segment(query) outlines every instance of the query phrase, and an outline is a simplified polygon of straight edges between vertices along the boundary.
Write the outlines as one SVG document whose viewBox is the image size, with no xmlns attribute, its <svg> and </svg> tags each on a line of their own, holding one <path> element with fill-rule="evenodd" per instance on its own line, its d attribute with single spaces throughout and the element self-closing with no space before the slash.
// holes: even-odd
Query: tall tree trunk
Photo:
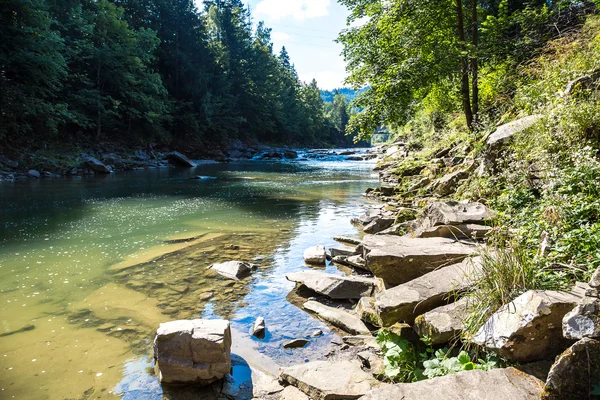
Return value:
<svg viewBox="0 0 600 400">
<path fill-rule="evenodd" d="M 471 0 L 471 5 L 472 17 L 471 21 L 472 25 L 472 40 L 473 50 L 471 56 L 472 89 L 472 104 L 473 122 L 476 128 L 478 123 L 479 101 L 478 74 L 478 53 L 477 55 L 479 39 L 478 26 L 478 21 L 477 0 Z"/>
<path fill-rule="evenodd" d="M 458 33 L 461 52 L 461 91 L 463 103 L 463 110 L 465 115 L 468 128 L 471 130 L 473 129 L 473 112 L 471 107 L 469 81 L 469 66 L 467 50 L 464 27 L 463 4 L 462 0 L 457 0 L 457 11 Z"/>
</svg>

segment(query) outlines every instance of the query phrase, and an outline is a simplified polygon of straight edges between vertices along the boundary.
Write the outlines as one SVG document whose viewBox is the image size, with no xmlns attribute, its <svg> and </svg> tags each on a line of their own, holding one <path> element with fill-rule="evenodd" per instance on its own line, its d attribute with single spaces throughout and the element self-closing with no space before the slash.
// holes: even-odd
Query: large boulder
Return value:
<svg viewBox="0 0 600 400">
<path fill-rule="evenodd" d="M 154 344 L 154 356 L 157 362 L 158 375 L 161 383 L 170 384 L 209 384 L 224 377 L 231 369 L 231 334 L 229 322 L 224 320 L 202 320 L 198 319 L 174 321 L 161 324 L 156 333 Z"/>
<path fill-rule="evenodd" d="M 332 325 L 346 332 L 356 335 L 369 335 L 370 331 L 360 319 L 355 315 L 341 309 L 330 307 L 316 301 L 309 300 L 302 306 L 307 310 L 316 313 L 319 317 L 328 322 Z"/>
<path fill-rule="evenodd" d="M 359 299 L 364 296 L 370 296 L 374 294 L 376 287 L 375 279 L 351 276 L 350 277 L 330 274 L 318 271 L 303 271 L 287 274 L 286 278 L 290 281 L 302 284 L 315 292 L 333 299 Z"/>
<path fill-rule="evenodd" d="M 223 263 L 213 264 L 208 267 L 224 277 L 235 280 L 239 280 L 244 278 L 250 275 L 252 271 L 258 268 L 258 266 L 247 262 L 237 261 L 229 261 Z"/>
<path fill-rule="evenodd" d="M 425 215 L 409 226 L 412 236 L 421 238 L 434 237 L 461 238 L 482 238 L 493 229 L 482 224 L 491 219 L 495 215 L 485 205 L 475 202 L 451 202 L 439 202 L 429 205 L 425 210 Z"/>
<path fill-rule="evenodd" d="M 398 285 L 415 279 L 442 266 L 458 263 L 478 251 L 477 247 L 461 243 L 445 238 L 431 238 L 425 239 L 393 236 L 387 235 L 380 236 L 374 235 L 366 235 L 363 241 L 363 257 L 366 262 L 366 267 L 376 276 L 382 279 L 389 285 Z"/>
<path fill-rule="evenodd" d="M 599 395 L 597 387 L 600 383 L 600 341 L 592 339 L 586 338 L 577 342 L 559 356 L 549 372 L 548 376 L 541 399 L 546 400 L 590 399 L 595 398 Z M 595 395 L 591 394 L 596 391 Z"/>
<path fill-rule="evenodd" d="M 473 338 L 473 342 L 497 353 L 509 361 L 520 362 L 528 362 L 540 360 L 555 356 L 569 345 L 569 341 L 562 336 L 562 318 L 581 301 L 585 293 L 585 286 L 577 285 L 571 292 L 529 290 L 495 312 Z"/>
<path fill-rule="evenodd" d="M 464 290 L 472 285 L 481 267 L 481 258 L 463 260 L 463 262 L 442 268 L 400 285 L 382 292 L 375 297 L 375 307 L 379 320 L 383 326 L 389 326 L 402 321 L 412 325 L 417 316 L 447 303 L 450 296 L 455 293 Z"/>
<path fill-rule="evenodd" d="M 84 162 L 86 166 L 95 172 L 100 173 L 111 173 L 112 169 L 97 159 L 93 157 L 87 157 Z"/>
<path fill-rule="evenodd" d="M 600 338 L 600 299 L 595 297 L 585 297 L 576 307 L 565 315 L 562 321 L 563 336 L 568 339 L 578 340 L 585 338 Z"/>
<path fill-rule="evenodd" d="M 386 385 L 376 380 L 370 373 L 368 373 L 362 370 L 361 365 L 358 361 L 344 361 L 333 362 L 325 361 L 316 361 L 290 367 L 282 368 L 279 377 L 280 381 L 287 383 L 299 389 L 311 398 L 315 400 L 327 400 L 358 399 L 372 389 Z"/>
<path fill-rule="evenodd" d="M 528 129 L 538 122 L 539 120 L 543 118 L 543 115 L 537 114 L 536 115 L 528 116 L 511 122 L 500 126 L 488 137 L 486 142 L 489 148 L 493 149 L 501 146 L 513 138 L 515 135 Z"/>
<path fill-rule="evenodd" d="M 403 383 L 372 390 L 360 399 L 362 400 L 417 399 L 464 400 L 538 400 L 543 387 L 543 382 L 514 368 L 496 369 L 488 371 L 472 370 L 412 383 Z"/>
<path fill-rule="evenodd" d="M 415 320 L 414 329 L 421 337 L 427 336 L 434 345 L 447 343 L 459 336 L 462 331 L 464 322 L 470 312 L 469 301 L 466 297 L 455 302 L 435 309 L 418 316 Z"/>
<path fill-rule="evenodd" d="M 178 166 L 192 168 L 196 167 L 196 164 L 187 157 L 181 153 L 179 152 L 170 152 L 165 155 L 165 157 L 170 163 Z"/>
<path fill-rule="evenodd" d="M 457 171 L 450 173 L 446 175 L 434 182 L 435 193 L 440 196 L 447 196 L 455 192 L 459 185 L 461 181 L 469 177 L 469 172 L 462 170 L 457 170 Z"/>
<path fill-rule="evenodd" d="M 314 246 L 309 248 L 304 251 L 303 256 L 304 260 L 307 264 L 320 265 L 324 264 L 326 261 L 326 255 L 325 246 Z"/>
</svg>

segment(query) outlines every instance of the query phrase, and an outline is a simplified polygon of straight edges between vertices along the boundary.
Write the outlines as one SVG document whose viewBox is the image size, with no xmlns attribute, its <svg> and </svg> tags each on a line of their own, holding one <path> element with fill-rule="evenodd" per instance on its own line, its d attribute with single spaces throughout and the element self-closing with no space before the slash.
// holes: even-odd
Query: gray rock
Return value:
<svg viewBox="0 0 600 400">
<path fill-rule="evenodd" d="M 279 395 L 278 400 L 310 400 L 310 398 L 305 394 L 297 388 L 293 386 L 288 386 L 284 388 L 284 389 Z"/>
<path fill-rule="evenodd" d="M 366 261 L 366 267 L 376 276 L 383 279 L 386 284 L 393 285 L 401 284 L 417 278 L 442 266 L 460 262 L 468 256 L 477 252 L 477 247 L 457 242 L 453 240 L 444 238 L 430 238 L 426 239 L 402 237 L 387 235 L 380 236 L 374 235 L 366 235 L 363 242 L 363 256 Z"/>
<path fill-rule="evenodd" d="M 434 182 L 435 193 L 440 196 L 447 196 L 455 192 L 459 185 L 462 180 L 468 178 L 469 174 L 467 171 L 459 170 L 446 175 Z"/>
<path fill-rule="evenodd" d="M 591 74 L 579 77 L 575 79 L 570 81 L 566 86 L 564 92 L 565 95 L 569 96 L 575 93 L 575 90 L 578 88 L 588 89 L 592 84 L 600 78 L 600 70 L 594 70 Z"/>
<path fill-rule="evenodd" d="M 453 239 L 467 239 L 482 240 L 494 229 L 488 226 L 473 224 L 467 224 L 465 225 L 445 225 L 437 226 L 421 230 L 415 233 L 415 237 L 422 238 L 443 237 Z"/>
<path fill-rule="evenodd" d="M 329 250 L 331 256 L 333 257 L 342 256 L 347 257 L 352 256 L 357 254 L 357 251 L 355 247 L 343 246 L 339 246 L 335 247 L 330 247 Z"/>
<path fill-rule="evenodd" d="M 543 393 L 540 398 L 544 400 L 587 399 L 598 398 L 590 394 L 594 391 L 594 386 L 598 385 L 600 381 L 600 341 L 592 339 L 586 338 L 577 342 L 560 355 L 550 370 Z"/>
<path fill-rule="evenodd" d="M 433 344 L 444 344 L 459 336 L 462 331 L 464 321 L 468 317 L 470 310 L 467 298 L 463 298 L 453 303 L 434 309 L 419 316 L 415 319 L 414 330 L 422 337 L 428 336 Z"/>
<path fill-rule="evenodd" d="M 367 271 L 371 271 L 367 268 L 366 264 L 366 262 L 364 259 L 361 255 L 355 255 L 349 257 L 345 260 L 347 264 L 355 268 Z"/>
<path fill-rule="evenodd" d="M 310 289 L 320 294 L 333 299 L 359 299 L 364 296 L 370 296 L 375 293 L 376 283 L 374 279 L 351 276 L 350 277 L 330 274 L 318 271 L 303 271 L 287 274 L 286 278 L 290 281 L 303 284 Z"/>
<path fill-rule="evenodd" d="M 319 337 L 323 335 L 323 331 L 321 330 L 316 330 L 311 333 L 311 337 Z"/>
<path fill-rule="evenodd" d="M 370 370 L 374 377 L 382 376 L 385 372 L 385 365 L 384 360 L 382 356 L 376 353 L 376 351 L 372 349 L 368 349 L 357 353 L 357 357 L 361 362 L 364 367 Z"/>
<path fill-rule="evenodd" d="M 42 176 L 41 175 L 39 171 L 35 170 L 31 169 L 33 170 L 29 170 L 27 173 L 28 176 L 33 178 L 38 179 Z"/>
<path fill-rule="evenodd" d="M 154 344 L 154 356 L 157 362 L 158 375 L 162 384 L 209 384 L 224 377 L 231 369 L 231 334 L 229 322 L 224 320 L 200 320 L 181 320 L 161 324 L 156 333 Z"/>
<path fill-rule="evenodd" d="M 566 314 L 562 321 L 563 336 L 568 339 L 577 340 L 585 338 L 600 338 L 600 299 L 595 297 L 584 297 L 584 299 L 571 311 Z"/>
<path fill-rule="evenodd" d="M 14 169 L 18 168 L 19 164 L 18 163 L 3 156 L 0 156 L 0 164 L 3 164 L 13 169 Z"/>
<path fill-rule="evenodd" d="M 557 355 L 570 343 L 563 337 L 562 328 L 563 317 L 581 301 L 585 293 L 585 287 L 578 285 L 570 292 L 548 291 L 540 291 L 530 290 L 497 311 L 484 325 L 473 338 L 473 343 L 480 345 L 496 352 L 509 361 L 522 362 L 527 362 L 540 360 Z"/>
<path fill-rule="evenodd" d="M 377 350 L 381 350 L 381 346 L 377 342 L 375 337 L 368 335 L 355 335 L 353 336 L 343 336 L 342 341 L 346 344 L 356 347 L 362 347 L 369 348 Z"/>
<path fill-rule="evenodd" d="M 327 306 L 316 301 L 309 300 L 303 306 L 305 309 L 315 313 L 321 318 L 334 326 L 352 334 L 361 335 L 370 335 L 370 331 L 358 317 L 346 311 L 340 309 Z"/>
<path fill-rule="evenodd" d="M 304 339 L 295 339 L 283 344 L 284 349 L 285 348 L 300 348 L 306 346 L 311 341 Z"/>
<path fill-rule="evenodd" d="M 380 389 L 374 389 L 361 398 L 361 400 L 383 400 L 398 399 L 415 400 L 419 399 L 464 400 L 538 400 L 543 388 L 543 382 L 514 368 L 496 369 L 488 371 L 472 370 L 412 383 L 405 383 L 387 386 Z"/>
<path fill-rule="evenodd" d="M 595 288 L 600 288 L 600 268 L 598 268 L 593 274 L 590 280 L 589 285 L 590 287 Z"/>
<path fill-rule="evenodd" d="M 264 318 L 260 315 L 255 321 L 251 329 L 251 335 L 258 338 L 264 338 L 266 330 L 266 326 Z"/>
<path fill-rule="evenodd" d="M 358 302 L 354 311 L 361 320 L 377 327 L 382 327 L 383 325 L 376 310 L 375 305 L 375 297 L 362 297 Z"/>
<path fill-rule="evenodd" d="M 340 242 L 346 244 L 357 245 L 361 244 L 361 241 L 358 239 L 342 236 L 335 236 L 333 239 L 338 242 Z"/>
<path fill-rule="evenodd" d="M 358 361 L 340 361 L 336 362 L 322 361 L 317 361 L 289 367 L 282 368 L 280 374 L 280 381 L 285 382 L 299 389 L 311 398 L 317 400 L 325 400 L 358 399 L 370 390 L 385 385 L 373 378 L 372 375 L 362 370 L 361 365 Z"/>
<path fill-rule="evenodd" d="M 324 264 L 326 261 L 326 255 L 325 246 L 314 246 L 309 248 L 304 251 L 303 256 L 305 262 L 309 264 L 320 265 Z"/>
<path fill-rule="evenodd" d="M 429 227 L 444 225 L 454 225 L 477 224 L 481 224 L 493 218 L 494 213 L 481 203 L 475 202 L 459 202 L 449 201 L 447 202 L 439 202 L 433 203 L 426 208 L 424 212 Z"/>
<path fill-rule="evenodd" d="M 181 153 L 179 152 L 170 152 L 165 155 L 165 158 L 172 164 L 183 167 L 193 168 L 197 166 L 196 164 L 187 157 Z"/>
<path fill-rule="evenodd" d="M 112 169 L 97 159 L 93 157 L 87 157 L 84 162 L 86 166 L 95 172 L 100 173 L 111 173 Z"/>
<path fill-rule="evenodd" d="M 488 137 L 486 142 L 489 148 L 493 148 L 501 146 L 511 139 L 517 134 L 522 132 L 536 124 L 539 120 L 543 119 L 543 115 L 537 114 L 536 115 L 528 116 L 503 125 L 499 127 Z"/>
<path fill-rule="evenodd" d="M 445 304 L 453 293 L 464 290 L 472 285 L 481 267 L 481 258 L 463 260 L 463 262 L 442 268 L 400 285 L 382 292 L 375 297 L 375 307 L 379 320 L 385 327 L 401 321 L 412 324 L 417 316 Z"/>
<path fill-rule="evenodd" d="M 224 263 L 212 264 L 208 268 L 213 270 L 223 276 L 230 279 L 237 280 L 243 279 L 251 274 L 253 270 L 257 269 L 259 267 L 257 265 L 246 262 L 238 261 L 229 261 Z"/>
<path fill-rule="evenodd" d="M 375 217 L 369 224 L 364 227 L 363 232 L 370 234 L 375 234 L 387 229 L 391 227 L 395 223 L 395 218 Z"/>
</svg>

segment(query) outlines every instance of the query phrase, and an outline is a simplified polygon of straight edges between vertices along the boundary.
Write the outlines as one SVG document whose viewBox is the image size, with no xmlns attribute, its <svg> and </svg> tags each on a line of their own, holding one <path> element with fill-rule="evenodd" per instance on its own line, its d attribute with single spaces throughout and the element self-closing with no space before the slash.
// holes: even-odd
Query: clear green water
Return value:
<svg viewBox="0 0 600 400">
<path fill-rule="evenodd" d="M 201 165 L 194 170 L 162 169 L 113 174 L 105 177 L 28 181 L 0 185 L 0 368 L 0 399 L 162 398 L 156 379 L 143 370 L 151 359 L 153 333 L 161 321 L 197 317 L 230 319 L 235 329 L 245 333 L 260 314 L 267 320 L 268 334 L 264 340 L 253 339 L 257 349 L 283 366 L 323 356 L 335 333 L 285 299 L 295 285 L 285 280 L 285 273 L 308 268 L 301 259 L 304 248 L 317 244 L 333 245 L 333 235 L 358 235 L 348 220 L 361 212 L 365 201 L 361 193 L 375 182 L 369 163 L 312 161 L 281 163 L 256 162 Z M 262 267 L 250 278 L 237 282 L 224 279 L 206 268 L 210 263 L 231 260 L 253 260 Z M 283 350 L 283 341 L 308 335 L 317 328 L 326 332 L 303 349 Z M 332 266 L 322 267 L 330 272 L 343 273 Z M 212 177 L 204 180 L 189 179 L 198 175 Z"/>
</svg>

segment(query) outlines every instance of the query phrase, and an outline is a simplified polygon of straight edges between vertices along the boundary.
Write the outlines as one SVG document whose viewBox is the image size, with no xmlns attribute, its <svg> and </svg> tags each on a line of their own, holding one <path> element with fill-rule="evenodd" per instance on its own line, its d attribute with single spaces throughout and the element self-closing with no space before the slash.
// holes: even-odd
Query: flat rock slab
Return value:
<svg viewBox="0 0 600 400">
<path fill-rule="evenodd" d="M 235 280 L 239 280 L 244 278 L 250 275 L 252 271 L 258 268 L 258 266 L 247 262 L 235 261 L 229 261 L 224 263 L 214 264 L 210 265 L 208 268 L 213 270 L 219 274 L 227 278 Z"/>
<path fill-rule="evenodd" d="M 300 390 L 312 399 L 319 400 L 358 399 L 372 389 L 386 385 L 376 380 L 370 373 L 363 371 L 358 361 L 341 361 L 337 362 L 321 361 L 312 362 L 281 369 L 280 376 L 280 381 L 286 382 Z"/>
<path fill-rule="evenodd" d="M 335 247 L 330 247 L 329 250 L 331 256 L 334 257 L 338 256 L 342 256 L 346 257 L 351 256 L 358 254 L 356 249 L 355 247 L 343 246 L 337 246 Z"/>
<path fill-rule="evenodd" d="M 477 251 L 477 247 L 461 243 L 445 238 L 432 238 L 424 239 L 392 236 L 388 235 L 381 236 L 373 235 L 366 235 L 363 242 L 363 257 L 366 261 L 367 268 L 376 276 L 383 279 L 388 285 L 398 285 L 415 279 L 442 266 L 458 263 Z"/>
<path fill-rule="evenodd" d="M 198 319 L 173 321 L 161 324 L 156 333 L 154 345 L 159 378 L 161 383 L 180 384 L 209 384 L 222 378 L 231 371 L 231 332 L 229 322 L 224 320 L 202 320 Z"/>
<path fill-rule="evenodd" d="M 542 400 L 588 399 L 597 398 L 596 396 L 590 396 L 595 386 L 599 384 L 600 380 L 600 341 L 593 339 L 586 338 L 577 342 L 559 356 L 549 372 L 544 391 L 541 397 Z"/>
<path fill-rule="evenodd" d="M 562 318 L 581 301 L 585 293 L 585 287 L 579 284 L 570 292 L 548 291 L 528 291 L 497 311 L 484 325 L 473 338 L 474 343 L 495 351 L 507 360 L 522 363 L 540 360 L 552 357 L 558 354 L 569 345 L 569 341 L 562 336 Z"/>
<path fill-rule="evenodd" d="M 362 256 L 363 255 L 355 255 L 347 258 L 345 261 L 347 264 L 355 268 L 370 272 L 366 265 L 366 262 Z"/>
<path fill-rule="evenodd" d="M 491 232 L 494 228 L 483 225 L 473 224 L 465 224 L 463 225 L 442 225 L 418 230 L 414 232 L 415 237 L 420 238 L 429 238 L 440 237 L 452 239 L 469 239 L 480 240 L 485 238 L 485 236 Z"/>
<path fill-rule="evenodd" d="M 500 126 L 487 138 L 487 145 L 490 147 L 496 147 L 503 144 L 510 139 L 516 134 L 522 132 L 531 127 L 541 119 L 543 118 L 543 115 L 537 114 L 536 115 L 528 116 L 511 122 Z"/>
<path fill-rule="evenodd" d="M 308 264 L 319 265 L 323 265 L 326 261 L 326 255 L 325 246 L 314 246 L 309 248 L 304 251 L 303 256 L 304 261 Z"/>
<path fill-rule="evenodd" d="M 450 342 L 454 338 L 458 336 L 462 332 L 464 320 L 469 316 L 470 310 L 467 297 L 455 302 L 432 310 L 422 315 L 418 316 L 415 320 L 414 328 L 417 334 L 422 337 L 427 336 L 431 340 L 432 344 L 442 344 Z"/>
<path fill-rule="evenodd" d="M 187 157 L 181 153 L 177 152 L 171 152 L 167 154 L 166 153 L 165 158 L 171 162 L 172 164 L 184 167 L 192 168 L 196 167 L 196 164 Z"/>
<path fill-rule="evenodd" d="M 357 335 L 370 335 L 370 331 L 360 319 L 359 317 L 341 309 L 330 307 L 315 301 L 307 301 L 303 306 L 305 309 L 315 313 L 324 320 L 337 327 L 349 333 Z"/>
<path fill-rule="evenodd" d="M 466 203 L 449 201 L 450 202 L 440 202 L 434 203 L 428 206 L 425 211 L 430 226 L 449 225 L 480 224 L 488 220 L 494 216 L 494 213 L 481 203 L 475 202 Z"/>
<path fill-rule="evenodd" d="M 357 245 L 361 244 L 361 241 L 359 239 L 342 236 L 335 236 L 333 239 L 338 242 L 345 244 Z"/>
<path fill-rule="evenodd" d="M 488 371 L 472 370 L 412 383 L 407 383 L 391 385 L 378 389 L 374 389 L 361 398 L 361 400 L 388 400 L 392 399 L 419 400 L 427 400 L 431 399 L 446 400 L 537 400 L 542 392 L 543 382 L 514 368 L 496 369 Z"/>
<path fill-rule="evenodd" d="M 330 274 L 318 271 L 303 271 L 287 274 L 286 278 L 290 281 L 302 284 L 315 292 L 333 299 L 359 299 L 364 296 L 370 296 L 374 294 L 376 287 L 375 279 L 350 276 L 350 277 Z"/>
<path fill-rule="evenodd" d="M 409 324 L 413 324 L 416 317 L 439 306 L 446 304 L 449 297 L 454 293 L 465 289 L 472 285 L 474 279 L 481 267 L 481 258 L 469 259 L 460 263 L 441 268 L 408 282 L 382 292 L 375 297 L 375 309 L 382 326 L 389 326 L 397 322 L 403 321 Z"/>
</svg>

